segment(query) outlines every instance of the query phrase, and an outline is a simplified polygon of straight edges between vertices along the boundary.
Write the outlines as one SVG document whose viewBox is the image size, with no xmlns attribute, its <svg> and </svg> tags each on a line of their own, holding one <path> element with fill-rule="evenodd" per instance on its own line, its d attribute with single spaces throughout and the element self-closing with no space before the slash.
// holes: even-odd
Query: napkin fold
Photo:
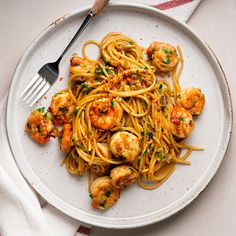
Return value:
<svg viewBox="0 0 236 236">
<path fill-rule="evenodd" d="M 91 226 L 79 222 L 63 214 L 48 204 L 42 208 L 41 208 L 39 200 L 36 194 L 22 176 L 18 169 L 11 152 L 8 141 L 6 129 L 5 114 L 6 116 L 6 103 L 7 98 L 6 94 L 0 103 L 0 236 L 14 236 L 18 235 L 29 236 L 70 236 L 89 235 Z M 140 0 L 136 0 L 137 3 L 143 3 L 165 11 L 177 19 L 186 22 L 199 4 L 200 0 L 173 0 L 169 1 L 153 0 L 146 1 Z"/>
</svg>

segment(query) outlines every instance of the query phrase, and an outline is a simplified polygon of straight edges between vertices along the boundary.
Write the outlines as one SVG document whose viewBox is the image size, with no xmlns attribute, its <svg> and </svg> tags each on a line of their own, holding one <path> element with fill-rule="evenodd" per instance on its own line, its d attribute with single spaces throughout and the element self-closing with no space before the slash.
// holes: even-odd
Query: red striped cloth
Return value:
<svg viewBox="0 0 236 236">
<path fill-rule="evenodd" d="M 180 6 L 188 3 L 193 2 L 193 0 L 171 0 L 173 1 L 168 1 L 163 3 L 157 4 L 159 5 L 154 5 L 152 6 L 160 10 L 166 10 Z"/>
</svg>

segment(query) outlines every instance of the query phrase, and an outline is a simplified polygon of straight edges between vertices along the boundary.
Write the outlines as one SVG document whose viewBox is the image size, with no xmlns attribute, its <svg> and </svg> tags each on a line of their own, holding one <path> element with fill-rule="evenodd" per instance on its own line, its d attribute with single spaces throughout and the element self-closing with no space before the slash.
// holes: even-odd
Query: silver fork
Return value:
<svg viewBox="0 0 236 236">
<path fill-rule="evenodd" d="M 48 63 L 41 67 L 37 74 L 33 77 L 29 83 L 21 93 L 19 97 L 23 99 L 29 106 L 30 107 L 40 99 L 51 87 L 56 81 L 59 75 L 59 64 L 61 60 L 66 53 L 72 45 L 86 28 L 93 18 L 100 13 L 105 6 L 106 6 L 109 1 L 110 0 L 95 0 L 95 1 L 91 9 L 80 27 L 70 42 L 64 50 L 61 55 L 56 61 L 52 63 Z"/>
</svg>

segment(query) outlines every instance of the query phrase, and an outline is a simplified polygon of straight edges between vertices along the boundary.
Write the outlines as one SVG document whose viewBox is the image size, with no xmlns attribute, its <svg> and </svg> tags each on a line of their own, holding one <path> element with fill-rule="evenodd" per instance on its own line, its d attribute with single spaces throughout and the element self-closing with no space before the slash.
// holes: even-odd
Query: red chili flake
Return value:
<svg viewBox="0 0 236 236">
<path fill-rule="evenodd" d="M 46 101 L 48 97 L 46 96 L 44 96 L 44 98 Z"/>
</svg>

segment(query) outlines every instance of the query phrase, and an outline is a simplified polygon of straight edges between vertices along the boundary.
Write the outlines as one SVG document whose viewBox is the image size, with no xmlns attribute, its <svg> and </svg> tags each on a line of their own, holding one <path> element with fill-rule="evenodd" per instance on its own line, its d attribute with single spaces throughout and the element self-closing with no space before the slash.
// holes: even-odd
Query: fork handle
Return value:
<svg viewBox="0 0 236 236">
<path fill-rule="evenodd" d="M 86 17 L 82 24 L 72 39 L 64 50 L 59 58 L 57 59 L 56 64 L 59 64 L 62 58 L 66 53 L 72 45 L 82 33 L 87 27 L 94 17 L 100 13 L 107 4 L 108 4 L 109 0 L 95 0 L 95 1 L 89 13 Z"/>
<path fill-rule="evenodd" d="M 110 1 L 108 0 L 96 0 L 93 5 L 91 9 L 91 10 L 94 15 L 98 15 L 108 3 Z"/>
</svg>

